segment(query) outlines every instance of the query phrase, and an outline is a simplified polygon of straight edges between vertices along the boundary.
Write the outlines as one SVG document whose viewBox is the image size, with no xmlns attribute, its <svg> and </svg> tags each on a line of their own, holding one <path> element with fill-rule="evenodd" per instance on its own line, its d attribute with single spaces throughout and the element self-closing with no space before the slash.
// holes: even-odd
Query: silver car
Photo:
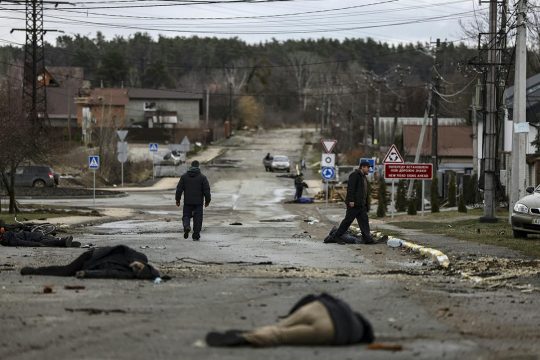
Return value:
<svg viewBox="0 0 540 360">
<path fill-rule="evenodd" d="M 271 171 L 275 171 L 284 170 L 287 172 L 290 172 L 290 162 L 288 157 L 283 155 L 274 155 L 271 165 Z"/>
<path fill-rule="evenodd" d="M 525 192 L 530 193 L 517 201 L 513 209 L 511 219 L 513 234 L 514 238 L 526 238 L 528 234 L 540 234 L 540 185 L 535 188 L 533 187 L 528 187 Z"/>
</svg>

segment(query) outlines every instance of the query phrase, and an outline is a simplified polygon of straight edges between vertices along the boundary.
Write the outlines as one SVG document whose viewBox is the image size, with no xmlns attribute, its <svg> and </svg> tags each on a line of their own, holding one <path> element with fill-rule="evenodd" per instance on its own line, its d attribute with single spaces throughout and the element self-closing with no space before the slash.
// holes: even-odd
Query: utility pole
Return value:
<svg viewBox="0 0 540 360">
<path fill-rule="evenodd" d="M 229 80 L 229 116 L 229 120 L 232 128 L 233 125 L 232 123 L 233 111 L 233 103 L 232 88 L 232 84 Z"/>
<path fill-rule="evenodd" d="M 431 152 L 432 156 L 433 172 L 434 176 L 437 176 L 438 166 L 438 119 L 439 97 L 438 92 L 440 92 L 440 77 L 435 70 L 435 76 L 433 90 L 434 94 L 432 96 L 433 107 L 432 128 L 432 144 L 431 142 L 432 147 Z M 438 61 L 438 54 L 440 46 L 440 39 L 437 39 L 434 60 L 434 67 L 437 71 Z"/>
<path fill-rule="evenodd" d="M 206 94 L 205 115 L 205 120 L 206 126 L 208 129 L 209 121 L 209 103 L 210 99 L 209 94 L 209 90 L 207 86 L 206 90 Z"/>
<path fill-rule="evenodd" d="M 71 85 L 69 80 L 71 76 L 67 75 L 65 81 L 66 79 L 67 87 L 67 100 L 66 98 L 67 104 L 67 122 L 68 140 L 68 144 L 71 144 L 71 101 L 72 103 L 71 94 Z"/>
<path fill-rule="evenodd" d="M 486 84 L 485 123 L 484 156 L 484 215 L 480 219 L 481 222 L 489 222 L 487 223 L 497 222 L 495 215 L 495 193 L 496 191 L 495 184 L 497 132 L 496 123 L 498 111 L 497 109 L 496 86 L 497 70 L 496 66 L 497 58 L 497 19 L 498 15 L 497 8 L 497 0 L 490 0 L 489 17 L 489 29 L 488 66 L 488 70 Z"/>
<path fill-rule="evenodd" d="M 369 111 L 369 84 L 366 88 L 365 97 L 365 121 L 363 139 L 363 143 L 365 147 L 367 144 L 369 126 L 370 122 Z"/>
<path fill-rule="evenodd" d="M 66 4 L 63 1 L 55 2 L 39 0 L 15 0 L 10 2 L 17 4 L 25 3 L 25 10 L 26 26 L 24 29 L 20 28 L 11 29 L 10 33 L 17 31 L 23 31 L 27 34 L 24 49 L 24 62 L 23 101 L 27 117 L 31 123 L 41 129 L 44 125 L 43 121 L 37 121 L 47 119 L 46 87 L 45 70 L 44 42 L 43 37 L 46 32 L 55 32 L 59 30 L 43 29 L 43 4 Z"/>
<path fill-rule="evenodd" d="M 380 79 L 376 79 L 377 84 L 376 93 L 377 96 L 376 101 L 376 121 L 374 131 L 374 137 L 373 144 L 376 149 L 379 149 L 380 139 L 379 127 L 380 125 L 380 117 L 381 95 L 381 86 L 382 80 Z"/>
<path fill-rule="evenodd" d="M 516 202 L 525 195 L 526 181 L 526 146 L 528 131 L 528 124 L 526 121 L 526 60 L 527 56 L 526 47 L 526 28 L 525 17 L 527 4 L 527 0 L 520 0 L 517 6 L 517 31 L 515 57 L 515 77 L 514 88 L 513 111 L 513 125 L 512 152 L 512 162 L 511 173 L 512 185 L 510 195 L 510 212 L 509 217 Z"/>
</svg>

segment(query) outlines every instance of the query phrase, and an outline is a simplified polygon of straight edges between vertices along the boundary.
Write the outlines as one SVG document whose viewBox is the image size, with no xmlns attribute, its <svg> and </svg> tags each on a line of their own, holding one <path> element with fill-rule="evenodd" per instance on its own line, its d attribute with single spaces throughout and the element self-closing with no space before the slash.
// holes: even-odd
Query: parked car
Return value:
<svg viewBox="0 0 540 360">
<path fill-rule="evenodd" d="M 59 185 L 59 175 L 55 173 L 51 167 L 44 165 L 29 165 L 25 166 L 20 166 L 16 168 L 15 175 L 15 185 L 23 187 L 53 187 Z"/>
<path fill-rule="evenodd" d="M 527 195 L 517 201 L 513 209 L 511 219 L 513 234 L 514 238 L 526 238 L 528 234 L 540 234 L 540 185 L 535 188 L 531 186 L 526 189 Z"/>
<path fill-rule="evenodd" d="M 180 151 L 176 150 L 172 150 L 172 151 L 164 155 L 163 158 L 162 164 L 166 163 L 170 163 L 173 165 L 177 165 L 182 164 L 185 160 L 185 154 L 182 154 Z"/>
<path fill-rule="evenodd" d="M 274 171 L 285 170 L 286 172 L 290 172 L 290 162 L 288 157 L 283 155 L 274 155 L 271 165 L 271 170 Z"/>
</svg>

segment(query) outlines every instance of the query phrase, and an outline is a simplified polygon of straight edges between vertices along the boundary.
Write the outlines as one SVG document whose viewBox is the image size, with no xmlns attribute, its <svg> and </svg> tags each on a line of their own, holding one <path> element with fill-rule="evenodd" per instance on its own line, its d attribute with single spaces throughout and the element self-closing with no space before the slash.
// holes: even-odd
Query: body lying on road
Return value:
<svg viewBox="0 0 540 360">
<path fill-rule="evenodd" d="M 80 247 L 82 243 L 73 240 L 73 236 L 70 236 L 59 238 L 49 235 L 43 234 L 39 232 L 21 231 L 6 231 L 4 227 L 0 227 L 0 244 L 4 246 L 23 247 Z"/>
<path fill-rule="evenodd" d="M 52 266 L 32 268 L 33 267 L 25 267 L 21 269 L 21 275 L 39 275 L 62 276 L 76 276 L 79 278 L 106 278 L 129 279 L 147 279 L 152 280 L 161 276 L 159 271 L 149 264 L 146 255 L 143 254 L 124 245 L 117 246 L 97 248 L 86 251 L 68 265 L 62 266 Z"/>
</svg>

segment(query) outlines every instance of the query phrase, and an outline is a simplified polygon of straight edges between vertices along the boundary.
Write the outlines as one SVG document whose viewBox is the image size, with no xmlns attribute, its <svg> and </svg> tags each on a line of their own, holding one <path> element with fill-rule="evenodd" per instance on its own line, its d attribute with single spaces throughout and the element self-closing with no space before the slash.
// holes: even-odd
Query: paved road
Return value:
<svg viewBox="0 0 540 360">
<path fill-rule="evenodd" d="M 175 205 L 172 191 L 138 192 L 124 198 L 96 199 L 99 208 L 129 208 L 136 214 L 117 221 L 73 228 L 82 242 L 103 245 L 126 244 L 144 252 L 173 280 L 157 285 L 150 282 L 19 276 L 20 266 L 67 263 L 84 249 L 3 248 L 0 257 L 0 318 L 2 322 L 1 359 L 251 359 L 358 359 L 493 359 L 517 356 L 521 359 L 535 359 L 540 350 L 538 295 L 517 290 L 477 286 L 455 274 L 445 274 L 420 258 L 388 248 L 384 245 L 324 245 L 321 240 L 331 227 L 325 209 L 315 205 L 284 204 L 294 193 L 293 180 L 264 172 L 261 161 L 266 152 L 285 154 L 296 160 L 307 150 L 300 130 L 279 130 L 234 136 L 225 145 L 226 151 L 220 160 L 203 168 L 212 183 L 213 202 L 206 212 L 201 241 L 184 240 L 180 232 L 179 210 Z M 273 322 L 305 294 L 328 292 L 344 299 L 373 322 L 378 341 L 402 344 L 405 350 L 391 353 L 366 350 L 365 346 L 337 347 L 284 347 L 268 349 L 224 349 L 204 347 L 201 341 L 208 330 L 245 329 Z M 91 206 L 91 200 L 39 200 L 44 204 Z M 85 289 L 76 291 L 63 289 L 65 285 L 83 285 Z M 43 285 L 53 286 L 53 294 L 43 294 Z M 316 218 L 320 222 L 309 225 L 307 218 Z"/>
</svg>

